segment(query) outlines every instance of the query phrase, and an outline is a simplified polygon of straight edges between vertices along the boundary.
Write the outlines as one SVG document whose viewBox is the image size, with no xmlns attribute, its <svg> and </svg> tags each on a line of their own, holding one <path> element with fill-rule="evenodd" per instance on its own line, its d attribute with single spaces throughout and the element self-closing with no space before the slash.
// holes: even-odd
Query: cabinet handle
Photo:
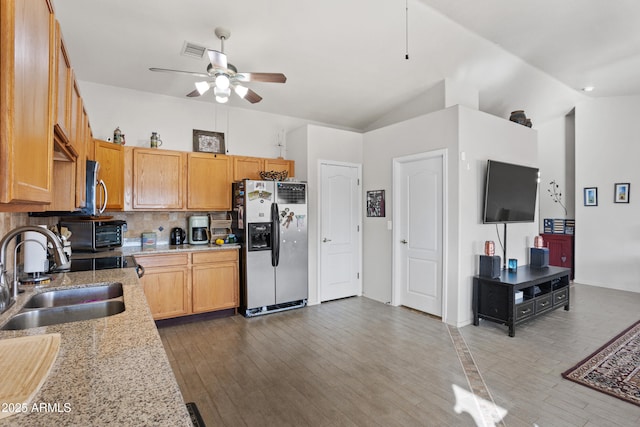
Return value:
<svg viewBox="0 0 640 427">
<path fill-rule="evenodd" d="M 404 239 L 402 240 L 401 241 L 402 244 L 406 244 L 409 242 L 405 239 Z"/>
<path fill-rule="evenodd" d="M 531 312 L 531 308 L 527 308 L 526 310 L 522 310 L 521 313 L 522 314 L 526 314 L 530 312 Z"/>
<path fill-rule="evenodd" d="M 539 305 L 541 305 L 541 307 L 546 307 L 549 303 L 550 302 L 547 301 L 543 302 Z"/>
</svg>

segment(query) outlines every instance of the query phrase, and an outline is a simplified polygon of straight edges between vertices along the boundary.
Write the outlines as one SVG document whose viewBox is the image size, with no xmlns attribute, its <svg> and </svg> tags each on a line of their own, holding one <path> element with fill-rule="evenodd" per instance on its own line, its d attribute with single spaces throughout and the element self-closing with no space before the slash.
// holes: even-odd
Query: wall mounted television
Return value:
<svg viewBox="0 0 640 427">
<path fill-rule="evenodd" d="M 487 168 L 483 217 L 483 223 L 519 223 L 534 222 L 537 196 L 538 190 L 539 172 L 537 168 L 508 163 L 500 162 L 488 159 Z"/>
</svg>

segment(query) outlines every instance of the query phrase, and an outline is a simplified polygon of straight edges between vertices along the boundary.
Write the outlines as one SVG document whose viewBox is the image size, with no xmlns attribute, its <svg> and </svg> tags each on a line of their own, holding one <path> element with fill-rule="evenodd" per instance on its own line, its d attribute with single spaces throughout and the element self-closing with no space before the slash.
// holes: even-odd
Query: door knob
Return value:
<svg viewBox="0 0 640 427">
<path fill-rule="evenodd" d="M 404 239 L 402 240 L 401 241 L 402 244 L 407 244 L 408 242 L 408 241 Z"/>
<path fill-rule="evenodd" d="M 325 237 L 324 239 L 323 237 L 323 242 L 330 242 L 331 240 L 332 239 L 328 239 Z"/>
</svg>

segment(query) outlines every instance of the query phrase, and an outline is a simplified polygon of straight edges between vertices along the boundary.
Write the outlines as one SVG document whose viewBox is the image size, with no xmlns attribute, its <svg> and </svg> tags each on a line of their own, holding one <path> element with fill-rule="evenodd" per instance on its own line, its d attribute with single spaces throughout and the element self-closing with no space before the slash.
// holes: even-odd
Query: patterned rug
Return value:
<svg viewBox="0 0 640 427">
<path fill-rule="evenodd" d="M 610 341 L 598 350 L 572 368 L 562 373 L 562 377 L 634 404 L 640 406 L 640 320 Z"/>
</svg>

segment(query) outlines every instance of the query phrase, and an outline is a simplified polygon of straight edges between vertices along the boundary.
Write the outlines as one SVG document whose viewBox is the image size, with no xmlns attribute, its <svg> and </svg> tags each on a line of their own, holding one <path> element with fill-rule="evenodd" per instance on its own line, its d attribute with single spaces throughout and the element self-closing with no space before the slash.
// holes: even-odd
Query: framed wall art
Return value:
<svg viewBox="0 0 640 427">
<path fill-rule="evenodd" d="M 584 189 L 584 206 L 597 206 L 598 202 L 597 191 L 597 187 L 587 187 L 585 188 Z"/>
<path fill-rule="evenodd" d="M 630 191 L 630 183 L 616 183 L 614 187 L 614 203 L 629 203 Z"/>
<path fill-rule="evenodd" d="M 376 190 L 372 191 L 367 191 L 367 217 L 385 217 L 385 190 Z"/>
<path fill-rule="evenodd" d="M 224 133 L 208 131 L 193 129 L 193 150 L 196 152 L 205 152 L 219 154 L 226 154 L 225 145 Z"/>
</svg>

